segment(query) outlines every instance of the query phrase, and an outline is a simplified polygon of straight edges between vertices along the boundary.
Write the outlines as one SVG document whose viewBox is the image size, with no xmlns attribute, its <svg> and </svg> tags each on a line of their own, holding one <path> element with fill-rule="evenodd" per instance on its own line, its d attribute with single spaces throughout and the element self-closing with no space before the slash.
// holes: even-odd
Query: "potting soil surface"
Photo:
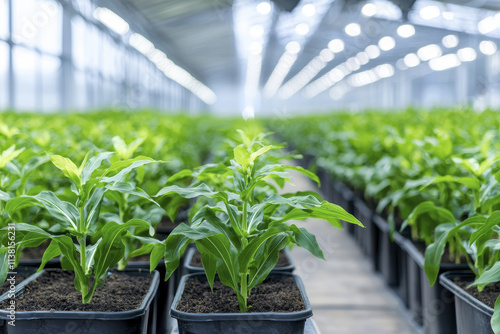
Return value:
<svg viewBox="0 0 500 334">
<path fill-rule="evenodd" d="M 454 283 L 466 291 L 475 298 L 492 308 L 494 308 L 495 302 L 500 294 L 500 283 L 491 284 L 485 287 L 483 291 L 479 292 L 476 287 L 472 287 L 468 288 L 468 286 L 473 282 L 469 281 L 462 281 L 455 277 Z"/>
<path fill-rule="evenodd" d="M 200 282 L 197 278 L 193 278 L 187 281 L 181 300 L 177 307 L 179 311 L 193 313 L 239 313 L 238 299 L 235 292 L 231 289 L 223 285 L 219 281 L 214 282 L 213 292 L 212 293 L 208 282 Z M 253 289 L 251 294 L 248 299 L 249 313 L 262 312 L 294 312 L 304 310 L 304 303 L 299 291 L 292 278 L 279 279 L 269 278 Z"/>
<path fill-rule="evenodd" d="M 96 291 L 90 304 L 82 304 L 82 298 L 80 293 L 75 289 L 73 281 L 74 277 L 73 272 L 59 271 L 50 271 L 44 273 L 34 281 L 25 286 L 24 290 L 24 294 L 16 299 L 16 311 L 83 311 L 106 312 L 116 312 L 136 309 L 140 306 L 148 291 L 151 281 L 151 277 L 142 277 L 117 274 L 112 274 L 101 288 Z M 5 310 L 6 304 L 1 303 L 0 308 Z"/>
</svg>

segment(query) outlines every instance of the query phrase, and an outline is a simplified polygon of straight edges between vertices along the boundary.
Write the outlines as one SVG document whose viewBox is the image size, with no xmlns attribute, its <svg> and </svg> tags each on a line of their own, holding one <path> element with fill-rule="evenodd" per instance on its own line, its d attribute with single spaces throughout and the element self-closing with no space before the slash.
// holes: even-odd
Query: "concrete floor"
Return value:
<svg viewBox="0 0 500 334">
<path fill-rule="evenodd" d="M 291 251 L 296 267 L 296 273 L 302 278 L 313 309 L 313 318 L 322 334 L 416 334 L 421 332 L 411 325 L 404 307 L 393 292 L 387 287 L 379 276 L 372 271 L 370 265 L 348 233 L 335 228 L 325 221 L 315 220 L 308 220 L 295 223 L 300 227 L 306 227 L 311 233 L 315 234 L 327 261 L 319 260 L 302 248 L 296 247 Z M 283 192 L 293 192 L 307 190 L 316 190 L 314 184 L 300 174 L 292 173 L 294 186 L 287 185 Z"/>
</svg>

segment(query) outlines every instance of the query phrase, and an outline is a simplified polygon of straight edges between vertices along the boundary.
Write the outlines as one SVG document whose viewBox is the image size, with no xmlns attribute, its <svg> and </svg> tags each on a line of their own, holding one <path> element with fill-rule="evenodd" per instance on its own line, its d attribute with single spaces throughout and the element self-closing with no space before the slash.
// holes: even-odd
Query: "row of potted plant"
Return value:
<svg viewBox="0 0 500 334">
<path fill-rule="evenodd" d="M 313 234 L 288 222 L 310 218 L 326 219 L 335 227 L 341 227 L 340 220 L 360 225 L 359 221 L 340 207 L 322 199 L 314 192 L 279 193 L 279 188 L 291 180 L 287 170 L 295 170 L 319 183 L 317 176 L 301 167 L 283 165 L 280 160 L 290 157 L 266 136 L 258 123 L 243 124 L 246 131 L 233 131 L 239 122 L 234 120 L 234 128 L 219 132 L 219 123 L 206 131 L 214 137 L 193 136 L 185 146 L 175 147 L 179 160 L 184 159 L 183 152 L 203 139 L 206 150 L 197 150 L 197 154 L 209 156 L 212 162 L 193 168 L 204 158 L 200 157 L 172 167 L 158 154 L 173 134 L 157 133 L 157 124 L 178 122 L 177 118 L 147 113 L 131 116 L 135 122 L 119 121 L 116 114 L 106 115 L 33 116 L 40 124 L 25 115 L 9 115 L 2 127 L 1 183 L 0 278 L 8 283 L 25 250 L 40 247 L 44 250 L 36 273 L 3 295 L 1 316 L 4 320 L 4 332 L 67 332 L 77 328 L 89 333 L 113 332 L 140 333 L 164 332 L 168 306 L 159 280 L 171 281 L 185 251 L 192 242 L 200 254 L 204 274 L 191 274 L 182 279 L 172 306 L 172 315 L 178 319 L 180 333 L 207 332 L 207 319 L 212 321 L 210 332 L 231 332 L 245 329 L 260 332 L 302 333 L 306 319 L 313 314 L 298 276 L 282 272 L 270 275 L 278 260 L 280 251 L 293 244 L 305 248 L 318 258 L 324 258 Z M 155 228 L 168 214 L 174 219 L 179 207 L 191 200 L 192 207 L 186 220 L 173 229 L 166 238 L 156 234 Z M 191 119 L 182 125 L 184 131 L 207 127 L 206 120 Z M 129 261 L 140 256 L 148 256 L 148 268 L 132 270 Z M 128 130 L 145 135 L 132 141 L 115 136 L 114 131 Z M 196 289 L 191 294 L 204 309 L 190 309 L 184 300 L 191 289 Z M 43 268 L 56 258 L 61 271 Z M 73 131 L 87 127 L 88 133 L 66 131 L 73 126 Z M 155 122 L 155 127 L 148 132 L 143 125 Z M 278 304 L 269 303 L 271 290 Z M 74 286 L 74 293 L 61 288 Z M 123 275 L 134 283 L 123 283 Z M 49 134 L 46 142 L 40 132 Z M 209 305 L 206 299 L 220 302 Z M 37 128 L 45 123 L 48 128 Z M 89 148 L 84 155 L 82 147 Z"/>
<path fill-rule="evenodd" d="M 308 164 L 316 167 L 324 183 L 328 183 L 326 194 L 349 209 L 366 225 L 366 229 L 352 231 L 363 250 L 372 260 L 374 268 L 382 273 L 389 285 L 393 286 L 410 309 L 415 320 L 423 324 L 428 333 L 470 333 L 481 328 L 487 333 L 500 333 L 499 312 L 494 312 L 497 296 L 495 286 L 500 280 L 498 272 L 498 213 L 500 201 L 499 166 L 499 118 L 497 112 L 488 110 L 478 113 L 468 110 L 409 110 L 399 112 L 374 111 L 356 114 L 343 113 L 291 119 L 275 130 L 301 152 L 309 153 Z M 467 300 L 473 300 L 471 308 L 483 310 L 482 315 L 473 315 L 472 311 L 463 305 L 461 295 Z M 468 275 L 446 274 L 438 279 L 445 271 L 468 269 Z M 452 293 L 456 294 L 456 306 Z"/>
</svg>

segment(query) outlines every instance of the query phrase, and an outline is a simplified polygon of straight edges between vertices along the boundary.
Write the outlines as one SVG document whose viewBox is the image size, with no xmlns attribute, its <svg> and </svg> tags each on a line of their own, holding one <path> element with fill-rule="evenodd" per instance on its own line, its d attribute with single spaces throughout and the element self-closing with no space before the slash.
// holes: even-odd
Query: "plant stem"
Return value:
<svg viewBox="0 0 500 334">
<path fill-rule="evenodd" d="M 240 311 L 244 313 L 247 312 L 247 286 L 248 282 L 247 281 L 247 274 L 245 273 L 241 275 L 240 276 L 240 293 L 243 300 L 240 304 Z"/>
<path fill-rule="evenodd" d="M 80 247 L 80 264 L 83 269 L 84 269 L 84 273 L 87 275 L 88 273 L 86 263 L 86 233 L 84 233 L 85 228 L 84 213 L 84 206 L 79 205 L 79 210 L 80 214 L 79 229 L 78 233 L 79 232 L 83 234 L 84 235 L 80 238 L 78 240 Z"/>
<path fill-rule="evenodd" d="M 242 229 L 244 233 L 248 233 L 247 228 L 247 201 L 244 201 L 243 204 L 242 221 Z"/>
</svg>

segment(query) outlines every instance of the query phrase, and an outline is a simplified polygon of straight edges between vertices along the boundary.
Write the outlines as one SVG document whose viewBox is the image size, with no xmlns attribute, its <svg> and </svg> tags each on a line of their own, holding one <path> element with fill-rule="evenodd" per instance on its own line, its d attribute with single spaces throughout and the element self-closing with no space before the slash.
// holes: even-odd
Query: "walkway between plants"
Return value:
<svg viewBox="0 0 500 334">
<path fill-rule="evenodd" d="M 347 232 L 334 228 L 325 221 L 313 220 L 307 220 L 295 223 L 300 227 L 304 226 L 312 233 L 316 235 L 327 261 L 325 262 L 314 257 L 304 249 L 296 247 L 292 251 L 292 256 L 296 266 L 296 273 L 302 278 L 313 309 L 313 318 L 322 334 L 334 333 L 339 334 L 419 334 L 410 324 L 409 315 L 405 314 L 404 307 L 394 294 L 372 270 L 369 264 Z M 310 190 L 316 190 L 315 185 L 302 175 L 292 172 L 293 177 L 292 181 L 295 186 L 287 184 L 284 191 L 291 192 Z"/>
</svg>

